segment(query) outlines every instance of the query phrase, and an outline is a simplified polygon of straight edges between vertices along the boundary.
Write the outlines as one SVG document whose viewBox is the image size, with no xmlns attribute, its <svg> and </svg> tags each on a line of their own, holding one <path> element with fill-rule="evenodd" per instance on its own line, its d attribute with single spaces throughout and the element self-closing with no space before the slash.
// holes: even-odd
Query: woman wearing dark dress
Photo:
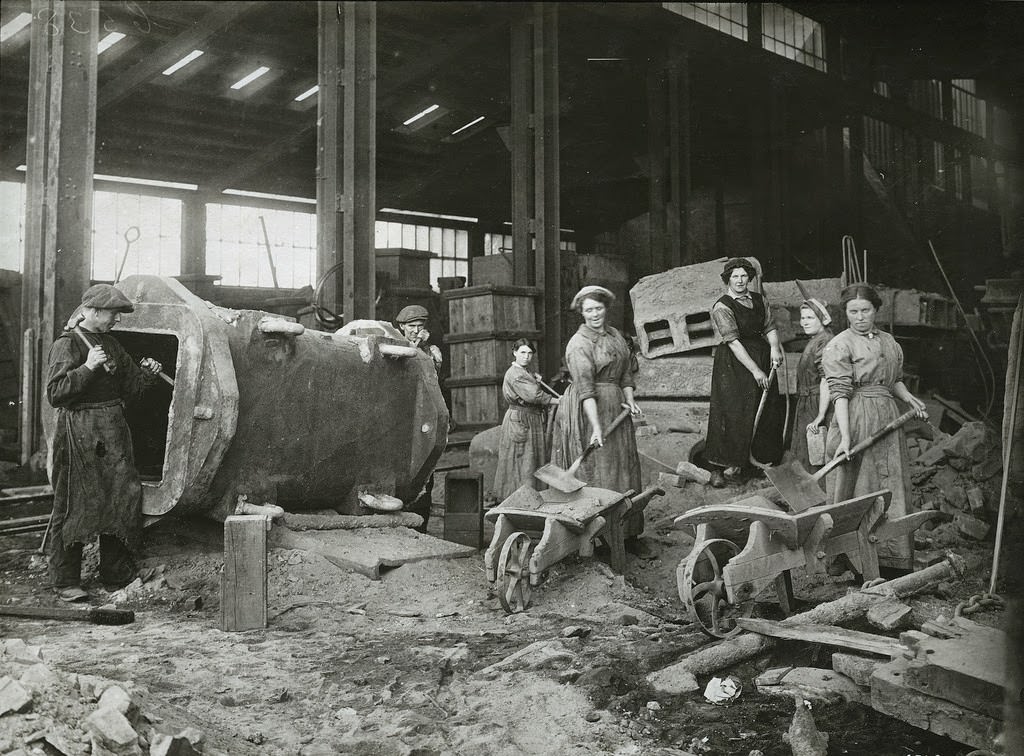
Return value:
<svg viewBox="0 0 1024 756">
<path fill-rule="evenodd" d="M 498 461 L 493 490 L 500 503 L 523 485 L 538 487 L 539 483 L 532 474 L 547 462 L 548 456 L 545 440 L 545 411 L 547 407 L 560 401 L 540 387 L 537 376 L 528 370 L 534 354 L 534 347 L 528 339 L 518 339 L 513 346 L 513 363 L 505 373 L 502 389 L 503 397 L 509 406 L 504 416 L 498 450 Z"/>
<path fill-rule="evenodd" d="M 817 470 L 822 463 L 814 464 L 809 460 L 807 433 L 823 434 L 831 416 L 829 411 L 830 405 L 829 392 L 822 365 L 822 354 L 826 344 L 833 338 L 833 332 L 828 327 L 831 323 L 831 318 L 823 301 L 812 298 L 803 302 L 800 309 L 800 323 L 805 334 L 811 337 L 804 349 L 797 367 L 797 396 L 793 438 L 791 448 L 795 459 L 811 471 Z M 824 437 L 820 435 L 822 448 L 824 444 Z"/>
<path fill-rule="evenodd" d="M 634 398 L 634 381 L 630 366 L 630 350 L 623 336 L 614 328 L 605 324 L 608 309 L 615 296 L 603 286 L 585 286 L 573 299 L 572 308 L 582 315 L 584 321 L 567 344 L 564 358 L 573 381 L 562 397 L 555 417 L 551 461 L 564 469 L 568 468 L 591 442 L 599 446 L 584 462 L 575 475 L 589 485 L 621 492 L 641 490 L 641 470 L 632 423 L 624 423 L 605 437 L 605 430 L 626 404 L 633 415 L 640 415 L 640 409 Z M 638 535 L 643 529 L 643 513 L 626 519 L 625 536 Z"/>
<path fill-rule="evenodd" d="M 713 466 L 711 486 L 724 487 L 727 478 L 737 478 L 750 459 L 754 420 L 762 391 L 769 388 L 768 370 L 771 366 L 778 367 L 782 361 L 782 348 L 768 304 L 761 294 L 749 290 L 749 284 L 757 275 L 755 267 L 746 258 L 731 258 L 725 264 L 721 277 L 727 291 L 712 307 L 711 316 L 723 342 L 714 352 L 710 409 L 705 458 Z M 779 449 L 762 449 L 758 459 L 763 462 L 776 462 L 781 455 L 781 443 Z"/>
</svg>

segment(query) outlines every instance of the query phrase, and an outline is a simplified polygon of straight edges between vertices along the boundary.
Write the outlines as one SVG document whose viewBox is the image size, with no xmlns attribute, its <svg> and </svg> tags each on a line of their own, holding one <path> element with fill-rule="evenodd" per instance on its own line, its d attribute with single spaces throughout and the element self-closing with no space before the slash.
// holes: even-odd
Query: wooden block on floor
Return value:
<svg viewBox="0 0 1024 756">
<path fill-rule="evenodd" d="M 996 738 L 1002 729 L 1002 722 L 980 713 L 972 711 L 952 702 L 916 691 L 906 685 L 903 674 L 907 666 L 907 661 L 900 659 L 881 666 L 871 676 L 871 705 L 873 709 L 919 728 L 944 736 L 977 749 L 994 750 Z"/>
<path fill-rule="evenodd" d="M 221 580 L 221 629 L 228 632 L 267 628 L 267 532 L 268 518 L 263 515 L 238 515 L 228 517 L 224 523 L 224 567 Z"/>
<path fill-rule="evenodd" d="M 838 673 L 850 678 L 859 686 L 869 686 L 871 674 L 884 662 L 875 658 L 840 652 L 834 652 L 831 657 L 833 670 Z"/>
<path fill-rule="evenodd" d="M 887 632 L 901 629 L 910 625 L 912 617 L 912 608 L 897 599 L 893 598 L 876 604 L 870 607 L 866 616 L 869 623 L 875 627 Z"/>
</svg>

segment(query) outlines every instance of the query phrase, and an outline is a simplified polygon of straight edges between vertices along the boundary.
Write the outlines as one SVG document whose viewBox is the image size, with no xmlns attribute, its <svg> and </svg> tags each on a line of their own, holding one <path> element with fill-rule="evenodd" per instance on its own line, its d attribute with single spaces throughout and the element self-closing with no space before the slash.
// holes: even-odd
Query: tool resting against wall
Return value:
<svg viewBox="0 0 1024 756">
<path fill-rule="evenodd" d="M 81 586 L 82 545 L 100 536 L 100 581 L 111 590 L 133 580 L 135 567 L 132 553 L 140 542 L 142 491 L 124 410 L 125 402 L 140 397 L 162 370 L 160 362 L 146 357 L 138 366 L 110 333 L 124 313 L 134 312 L 134 304 L 119 290 L 108 284 L 98 284 L 87 289 L 82 296 L 80 317 L 76 315 L 69 331 L 56 339 L 49 352 L 46 391 L 47 400 L 58 411 L 53 444 L 52 482 L 55 498 L 48 539 L 49 574 L 53 587 L 63 601 L 83 601 L 88 596 Z"/>
</svg>

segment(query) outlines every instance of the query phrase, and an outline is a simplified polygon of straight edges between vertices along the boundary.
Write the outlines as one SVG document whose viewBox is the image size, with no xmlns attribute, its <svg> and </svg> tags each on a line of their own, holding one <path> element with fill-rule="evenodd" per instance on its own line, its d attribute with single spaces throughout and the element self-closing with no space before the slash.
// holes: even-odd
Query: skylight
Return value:
<svg viewBox="0 0 1024 756">
<path fill-rule="evenodd" d="M 113 182 L 179 189 L 190 190 L 194 191 L 198 189 L 198 185 L 194 184 L 141 178 L 114 176 L 115 175 L 94 174 L 94 179 Z"/>
<path fill-rule="evenodd" d="M 110 32 L 99 41 L 97 47 L 97 55 L 101 54 L 111 47 L 124 39 L 126 35 L 119 32 Z"/>
<path fill-rule="evenodd" d="M 261 77 L 271 70 L 265 66 L 261 66 L 256 69 L 244 77 L 233 84 L 229 87 L 234 90 L 239 90 Z"/>
<path fill-rule="evenodd" d="M 32 17 L 30 13 L 23 12 L 17 15 L 7 23 L 0 27 L 0 42 L 5 42 L 31 23 Z"/>
<path fill-rule="evenodd" d="M 475 217 L 460 216 L 419 211 L 403 210 L 392 208 L 381 208 L 379 212 L 439 219 L 476 223 L 479 219 Z"/>
<path fill-rule="evenodd" d="M 204 51 L 200 50 L 194 50 L 182 58 L 162 72 L 162 75 L 169 76 L 184 67 L 204 54 Z"/>
<path fill-rule="evenodd" d="M 407 126 L 435 111 L 441 106 L 435 103 L 427 108 L 409 118 L 403 122 L 403 125 Z"/>
<path fill-rule="evenodd" d="M 293 196 L 234 189 L 223 189 L 223 194 L 254 198 L 279 200 L 316 205 L 316 199 Z"/>
<path fill-rule="evenodd" d="M 485 116 L 481 115 L 475 119 L 465 124 L 454 131 L 450 133 L 453 136 L 459 133 L 484 120 Z"/>
<path fill-rule="evenodd" d="M 294 101 L 301 102 L 307 99 L 318 92 L 319 88 L 318 84 L 314 86 L 305 91 L 294 98 Z"/>
</svg>

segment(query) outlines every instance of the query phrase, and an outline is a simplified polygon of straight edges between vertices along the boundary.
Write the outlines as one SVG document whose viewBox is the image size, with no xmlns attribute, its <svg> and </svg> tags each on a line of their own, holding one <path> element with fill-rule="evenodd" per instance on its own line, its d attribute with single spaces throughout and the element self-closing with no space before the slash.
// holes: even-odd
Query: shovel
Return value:
<svg viewBox="0 0 1024 756">
<path fill-rule="evenodd" d="M 811 476 L 797 460 L 778 466 L 765 468 L 765 473 L 794 512 L 799 513 L 826 501 L 826 495 L 817 482 L 834 468 L 872 445 L 881 438 L 904 424 L 916 414 L 916 410 L 909 410 L 851 448 L 848 455 L 834 458 Z"/>
<path fill-rule="evenodd" d="M 552 463 L 547 464 L 535 471 L 534 476 L 552 488 L 564 493 L 571 493 L 583 488 L 586 484 L 575 477 L 575 473 L 587 457 L 597 448 L 597 444 L 591 443 L 584 450 L 580 457 L 574 461 L 567 471 Z M 630 415 L 630 410 L 626 407 L 613 421 L 608 427 L 604 434 L 606 438 Z"/>
</svg>

